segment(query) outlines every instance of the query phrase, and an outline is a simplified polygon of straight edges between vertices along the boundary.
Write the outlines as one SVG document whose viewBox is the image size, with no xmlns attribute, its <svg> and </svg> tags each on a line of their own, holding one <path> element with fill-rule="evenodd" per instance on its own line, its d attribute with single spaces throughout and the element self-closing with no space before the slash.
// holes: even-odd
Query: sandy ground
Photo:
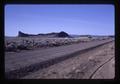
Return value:
<svg viewBox="0 0 120 84">
<path fill-rule="evenodd" d="M 96 48 L 74 57 L 61 62 L 53 65 L 49 67 L 35 72 L 28 75 L 24 77 L 21 78 L 24 79 L 113 79 L 115 75 L 115 71 L 114 62 L 115 62 L 114 57 L 115 56 L 114 53 L 114 42 L 113 42 L 106 44 L 102 46 Z"/>
<path fill-rule="evenodd" d="M 114 65 L 115 67 L 114 62 L 115 59 L 113 57 L 110 61 L 103 66 L 98 69 L 96 73 L 92 76 L 92 79 L 104 79 L 102 78 L 107 79 L 107 78 L 110 79 L 114 78 L 115 71 L 114 73 L 115 69 Z"/>
</svg>

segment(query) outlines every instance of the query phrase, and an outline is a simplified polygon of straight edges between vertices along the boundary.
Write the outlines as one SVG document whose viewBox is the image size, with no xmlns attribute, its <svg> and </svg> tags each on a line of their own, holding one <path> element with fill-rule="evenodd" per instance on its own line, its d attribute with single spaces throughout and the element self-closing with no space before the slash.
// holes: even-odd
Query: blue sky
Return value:
<svg viewBox="0 0 120 84">
<path fill-rule="evenodd" d="M 114 13 L 115 10 L 113 5 L 92 4 L 90 5 L 81 4 L 83 5 L 77 4 L 71 4 L 67 5 L 67 4 L 62 5 L 58 4 L 46 4 L 34 5 L 30 4 L 32 5 L 6 5 L 5 8 L 5 36 L 17 36 L 19 30 L 20 31 L 27 33 L 34 34 L 44 33 L 57 32 L 64 31 L 70 34 L 75 34 L 82 35 L 86 34 L 95 35 L 114 35 L 115 25 L 115 17 Z"/>
</svg>

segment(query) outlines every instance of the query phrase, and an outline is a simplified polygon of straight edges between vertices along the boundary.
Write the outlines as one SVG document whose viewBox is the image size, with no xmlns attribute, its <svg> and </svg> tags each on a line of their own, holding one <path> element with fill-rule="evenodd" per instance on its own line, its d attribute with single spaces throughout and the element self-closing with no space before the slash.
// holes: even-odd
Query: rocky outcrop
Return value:
<svg viewBox="0 0 120 84">
<path fill-rule="evenodd" d="M 52 32 L 54 33 L 41 34 L 34 35 L 30 34 L 22 33 L 24 32 L 19 31 L 18 33 L 18 37 L 22 37 L 35 36 L 41 36 L 50 37 L 48 36 L 55 37 L 70 37 L 70 35 L 63 31 L 59 32 L 60 33 L 56 33 Z"/>
<path fill-rule="evenodd" d="M 70 37 L 66 32 L 62 31 L 56 35 L 58 36 L 56 37 Z"/>
<path fill-rule="evenodd" d="M 20 31 L 18 33 L 18 37 L 28 37 L 29 35 L 24 33 Z"/>
</svg>

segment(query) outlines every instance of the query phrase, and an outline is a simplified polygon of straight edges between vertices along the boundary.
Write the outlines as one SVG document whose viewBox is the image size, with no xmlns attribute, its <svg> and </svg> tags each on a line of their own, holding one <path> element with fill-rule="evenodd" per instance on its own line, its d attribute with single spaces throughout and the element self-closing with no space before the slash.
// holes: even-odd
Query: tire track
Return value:
<svg viewBox="0 0 120 84">
<path fill-rule="evenodd" d="M 107 63 L 111 61 L 114 57 L 112 57 L 109 59 L 98 67 L 91 75 L 89 78 L 89 79 L 93 79 L 92 78 L 101 67 L 102 67 Z"/>
</svg>

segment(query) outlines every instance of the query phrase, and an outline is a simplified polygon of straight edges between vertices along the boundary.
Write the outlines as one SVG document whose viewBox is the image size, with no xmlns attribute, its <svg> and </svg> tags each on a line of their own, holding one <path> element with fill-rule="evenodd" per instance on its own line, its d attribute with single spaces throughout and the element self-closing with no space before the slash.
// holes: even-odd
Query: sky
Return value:
<svg viewBox="0 0 120 84">
<path fill-rule="evenodd" d="M 31 4 L 27 5 L 24 4 L 20 5 L 19 4 L 13 5 L 8 5 L 10 4 L 6 5 L 4 9 L 5 11 L 5 17 L 4 15 L 5 21 L 5 36 L 16 36 L 18 35 L 18 31 L 21 31 L 25 33 L 31 34 L 48 33 L 53 32 L 57 32 L 64 31 L 70 34 L 85 35 L 87 34 L 92 35 L 114 35 L 115 31 L 115 12 L 114 5 L 100 4 L 66 4 L 62 5 L 58 4 L 41 4 L 35 5 Z"/>
</svg>

